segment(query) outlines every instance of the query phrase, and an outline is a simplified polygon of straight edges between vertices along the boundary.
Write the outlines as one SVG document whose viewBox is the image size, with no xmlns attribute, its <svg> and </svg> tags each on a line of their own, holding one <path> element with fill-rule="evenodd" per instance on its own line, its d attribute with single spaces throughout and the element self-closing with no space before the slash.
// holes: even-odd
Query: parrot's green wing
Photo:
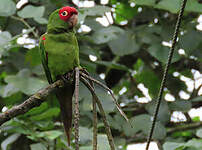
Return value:
<svg viewBox="0 0 202 150">
<path fill-rule="evenodd" d="M 48 79 L 49 84 L 53 83 L 53 82 L 50 71 L 48 65 L 48 59 L 47 55 L 48 55 L 45 50 L 44 43 L 43 37 L 44 38 L 46 37 L 44 35 L 40 36 L 43 38 L 40 38 L 39 47 L 41 58 L 42 64 L 46 75 L 47 81 Z"/>
</svg>

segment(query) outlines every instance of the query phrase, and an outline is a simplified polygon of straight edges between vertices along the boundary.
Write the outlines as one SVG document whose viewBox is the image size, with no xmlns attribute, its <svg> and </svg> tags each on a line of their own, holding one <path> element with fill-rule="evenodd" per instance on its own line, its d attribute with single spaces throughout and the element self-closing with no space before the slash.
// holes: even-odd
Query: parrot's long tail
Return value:
<svg viewBox="0 0 202 150">
<path fill-rule="evenodd" d="M 59 101 L 60 105 L 61 112 L 62 118 L 63 123 L 65 131 L 67 138 L 68 145 L 70 145 L 70 141 L 71 139 L 70 134 L 71 136 L 72 120 L 72 99 L 74 91 L 74 86 L 73 84 L 69 84 L 64 87 L 59 89 L 56 93 L 56 95 Z"/>
</svg>

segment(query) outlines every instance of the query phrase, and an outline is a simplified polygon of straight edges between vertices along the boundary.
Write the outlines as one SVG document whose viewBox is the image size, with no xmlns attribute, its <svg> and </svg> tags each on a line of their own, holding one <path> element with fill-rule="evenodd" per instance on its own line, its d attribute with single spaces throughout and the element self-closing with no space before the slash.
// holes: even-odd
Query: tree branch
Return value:
<svg viewBox="0 0 202 150">
<path fill-rule="evenodd" d="M 21 104 L 16 106 L 14 106 L 10 109 L 4 112 L 5 113 L 0 113 L 0 126 L 7 121 L 8 121 L 13 118 L 19 115 L 23 114 L 27 112 L 31 109 L 38 106 L 43 102 L 44 102 L 46 97 L 51 93 L 55 91 L 56 89 L 64 86 L 64 82 L 61 80 L 59 80 L 57 81 L 43 89 L 40 90 L 36 93 L 30 97 Z"/>
<path fill-rule="evenodd" d="M 192 129 L 198 128 L 202 126 L 202 122 L 195 122 L 193 123 L 185 124 L 174 127 L 167 130 L 167 134 L 171 134 L 178 131 L 184 131 Z"/>
</svg>

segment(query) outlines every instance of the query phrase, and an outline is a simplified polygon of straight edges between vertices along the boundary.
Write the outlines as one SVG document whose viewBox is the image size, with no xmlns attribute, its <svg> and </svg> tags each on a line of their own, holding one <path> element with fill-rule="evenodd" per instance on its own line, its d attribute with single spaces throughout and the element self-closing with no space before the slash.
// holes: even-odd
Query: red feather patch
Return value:
<svg viewBox="0 0 202 150">
<path fill-rule="evenodd" d="M 65 21 L 69 21 L 67 20 L 74 14 L 78 14 L 78 12 L 74 7 L 64 6 L 66 7 L 62 7 L 59 11 L 59 13 L 60 19 L 61 19 Z"/>
<path fill-rule="evenodd" d="M 43 36 L 42 39 L 44 42 L 46 40 L 45 36 Z"/>
</svg>

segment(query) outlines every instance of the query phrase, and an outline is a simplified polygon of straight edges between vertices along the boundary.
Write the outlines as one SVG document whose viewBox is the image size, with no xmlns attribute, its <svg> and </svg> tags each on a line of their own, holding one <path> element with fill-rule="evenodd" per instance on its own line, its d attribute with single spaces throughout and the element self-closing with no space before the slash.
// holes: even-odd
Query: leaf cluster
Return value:
<svg viewBox="0 0 202 150">
<path fill-rule="evenodd" d="M 106 5 L 100 4 L 100 1 L 95 1 L 95 6 L 91 7 L 83 7 L 79 8 L 79 23 L 77 29 L 77 36 L 79 41 L 81 65 L 87 69 L 93 77 L 103 82 L 112 89 L 123 109 L 126 113 L 134 128 L 131 128 L 120 115 L 116 109 L 109 94 L 105 91 L 98 87 L 95 87 L 97 93 L 107 114 L 107 118 L 111 127 L 117 149 L 126 150 L 128 145 L 134 143 L 145 142 L 150 126 L 157 96 L 163 72 L 169 51 L 170 43 L 179 10 L 181 0 L 162 0 L 156 4 L 154 0 L 110 0 Z M 196 27 L 200 24 L 198 19 L 202 10 L 202 4 L 196 0 L 188 0 L 179 35 L 173 60 L 170 68 L 163 100 L 160 109 L 156 126 L 154 133 L 154 140 L 158 142 L 166 150 L 198 150 L 202 148 L 201 139 L 202 133 L 200 128 L 195 126 L 195 123 L 200 123 L 200 117 L 190 117 L 190 110 L 197 109 L 202 106 L 202 98 L 199 94 L 201 90 L 202 50 L 202 31 Z M 38 51 L 38 42 L 40 35 L 46 32 L 46 27 L 49 15 L 52 11 L 65 5 L 75 6 L 74 2 L 63 0 L 30 0 L 19 8 L 18 6 L 20 2 L 15 0 L 0 0 L 0 110 L 4 110 L 21 103 L 29 96 L 48 84 L 43 71 Z M 52 94 L 48 100 L 38 107 L 31 110 L 27 113 L 11 120 L 0 127 L 0 141 L 2 150 L 20 149 L 43 150 L 52 149 L 63 150 L 67 145 L 60 120 L 60 110 L 56 98 Z M 92 121 L 93 120 L 91 94 L 81 83 L 80 90 L 80 137 L 81 149 L 85 150 L 92 149 Z M 101 119 L 98 123 L 98 145 L 99 149 L 105 150 L 109 149 L 109 147 Z M 181 120 L 173 121 L 173 114 L 177 112 L 180 113 L 187 119 Z M 182 131 L 177 129 L 189 125 L 191 125 Z M 181 93 L 187 93 L 188 98 L 183 97 Z M 74 149 L 74 144 L 72 144 L 69 149 Z M 79 1 L 82 6 L 83 1 Z M 194 88 L 190 87 L 193 83 Z M 101 80 L 103 77 L 105 81 Z"/>
</svg>

